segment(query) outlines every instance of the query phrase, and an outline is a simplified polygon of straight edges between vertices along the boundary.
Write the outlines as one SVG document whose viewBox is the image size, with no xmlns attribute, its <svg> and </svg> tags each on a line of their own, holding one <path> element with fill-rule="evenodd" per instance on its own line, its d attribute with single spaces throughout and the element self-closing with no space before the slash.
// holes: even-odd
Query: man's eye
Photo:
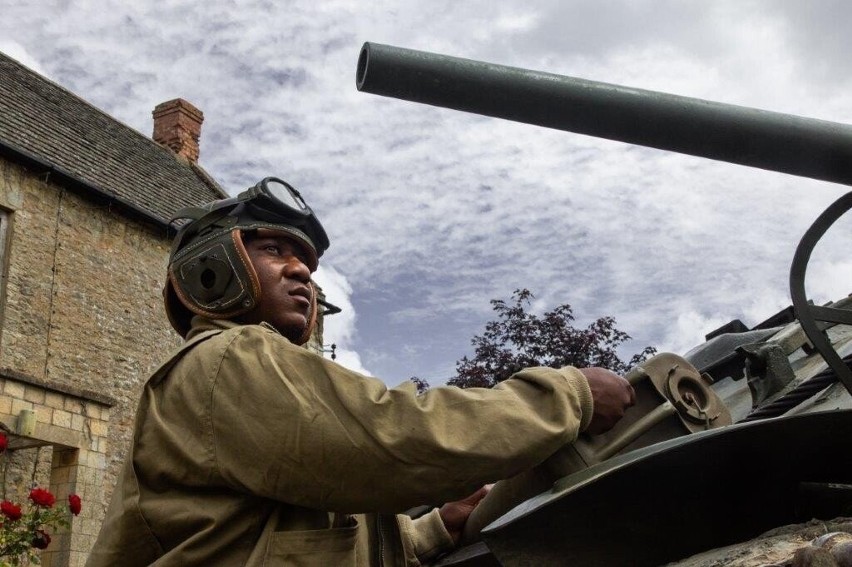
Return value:
<svg viewBox="0 0 852 567">
<path fill-rule="evenodd" d="M 280 250 L 279 246 L 269 244 L 271 245 L 265 245 L 264 250 L 277 255 L 280 254 Z"/>
</svg>

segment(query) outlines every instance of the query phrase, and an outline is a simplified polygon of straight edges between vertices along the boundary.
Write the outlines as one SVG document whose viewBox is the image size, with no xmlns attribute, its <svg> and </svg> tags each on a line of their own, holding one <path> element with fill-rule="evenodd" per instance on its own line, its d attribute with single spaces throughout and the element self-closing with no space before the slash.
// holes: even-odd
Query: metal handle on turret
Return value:
<svg viewBox="0 0 852 567">
<path fill-rule="evenodd" d="M 837 183 L 852 185 L 852 129 L 849 125 L 610 84 L 373 43 L 365 43 L 361 50 L 357 66 L 356 83 L 360 91 L 421 103 L 687 154 Z"/>
</svg>

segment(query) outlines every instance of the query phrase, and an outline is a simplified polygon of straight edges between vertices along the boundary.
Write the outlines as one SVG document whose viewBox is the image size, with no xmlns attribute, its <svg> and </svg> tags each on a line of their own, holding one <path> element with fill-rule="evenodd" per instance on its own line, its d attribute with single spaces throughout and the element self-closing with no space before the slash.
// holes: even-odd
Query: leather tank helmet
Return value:
<svg viewBox="0 0 852 567">
<path fill-rule="evenodd" d="M 172 327 L 184 338 L 189 332 L 193 315 L 198 315 L 212 319 L 231 319 L 251 311 L 258 303 L 262 292 L 257 274 L 243 243 L 243 232 L 264 228 L 283 232 L 303 246 L 306 252 L 308 267 L 312 273 L 317 269 L 318 259 L 329 246 L 329 240 L 323 227 L 297 190 L 282 180 L 274 177 L 268 177 L 236 197 L 212 202 L 200 207 L 190 207 L 179 210 L 170 221 L 185 220 L 174 239 L 169 260 L 167 281 L 164 290 L 165 308 Z M 302 344 L 308 340 L 315 324 L 317 309 L 316 289 L 311 281 L 311 305 L 307 325 L 297 343 Z"/>
</svg>

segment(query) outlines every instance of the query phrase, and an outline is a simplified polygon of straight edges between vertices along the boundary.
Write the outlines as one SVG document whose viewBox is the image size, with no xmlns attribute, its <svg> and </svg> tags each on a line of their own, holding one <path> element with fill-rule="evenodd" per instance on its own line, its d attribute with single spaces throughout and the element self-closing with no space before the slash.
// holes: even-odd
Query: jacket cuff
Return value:
<svg viewBox="0 0 852 567">
<path fill-rule="evenodd" d="M 454 549 L 455 545 L 440 516 L 439 511 L 436 507 L 430 512 L 416 519 L 412 520 L 406 516 L 400 516 L 400 525 L 403 535 L 407 532 L 413 547 L 413 551 L 420 564 L 426 564 L 438 557 Z"/>
<path fill-rule="evenodd" d="M 559 370 L 573 388 L 580 406 L 581 413 L 580 432 L 585 431 L 591 422 L 594 410 L 594 404 L 591 391 L 587 380 L 583 374 L 575 367 L 567 366 Z"/>
</svg>

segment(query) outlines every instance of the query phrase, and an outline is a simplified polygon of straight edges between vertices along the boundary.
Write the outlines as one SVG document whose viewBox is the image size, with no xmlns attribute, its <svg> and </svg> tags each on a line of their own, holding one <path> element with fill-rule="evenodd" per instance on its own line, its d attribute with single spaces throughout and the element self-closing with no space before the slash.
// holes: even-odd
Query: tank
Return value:
<svg viewBox="0 0 852 567">
<path fill-rule="evenodd" d="M 811 251 L 829 228 L 852 207 L 852 193 L 846 193 L 817 218 L 800 241 L 789 272 L 792 306 L 749 328 L 738 319 L 708 334 L 706 342 L 683 354 L 663 353 L 641 364 L 626 375 L 637 390 L 637 404 L 612 431 L 595 439 L 584 435 L 533 470 L 498 484 L 470 517 L 464 547 L 436 563 L 441 566 L 542 565 L 716 565 L 729 563 L 706 551 L 744 541 L 772 528 L 818 518 L 825 520 L 852 514 L 852 300 L 848 296 L 828 305 L 812 305 L 805 293 L 804 282 Z M 848 185 L 852 184 L 852 128 L 848 125 L 366 42 L 359 55 L 355 80 L 359 91 Z"/>
</svg>

